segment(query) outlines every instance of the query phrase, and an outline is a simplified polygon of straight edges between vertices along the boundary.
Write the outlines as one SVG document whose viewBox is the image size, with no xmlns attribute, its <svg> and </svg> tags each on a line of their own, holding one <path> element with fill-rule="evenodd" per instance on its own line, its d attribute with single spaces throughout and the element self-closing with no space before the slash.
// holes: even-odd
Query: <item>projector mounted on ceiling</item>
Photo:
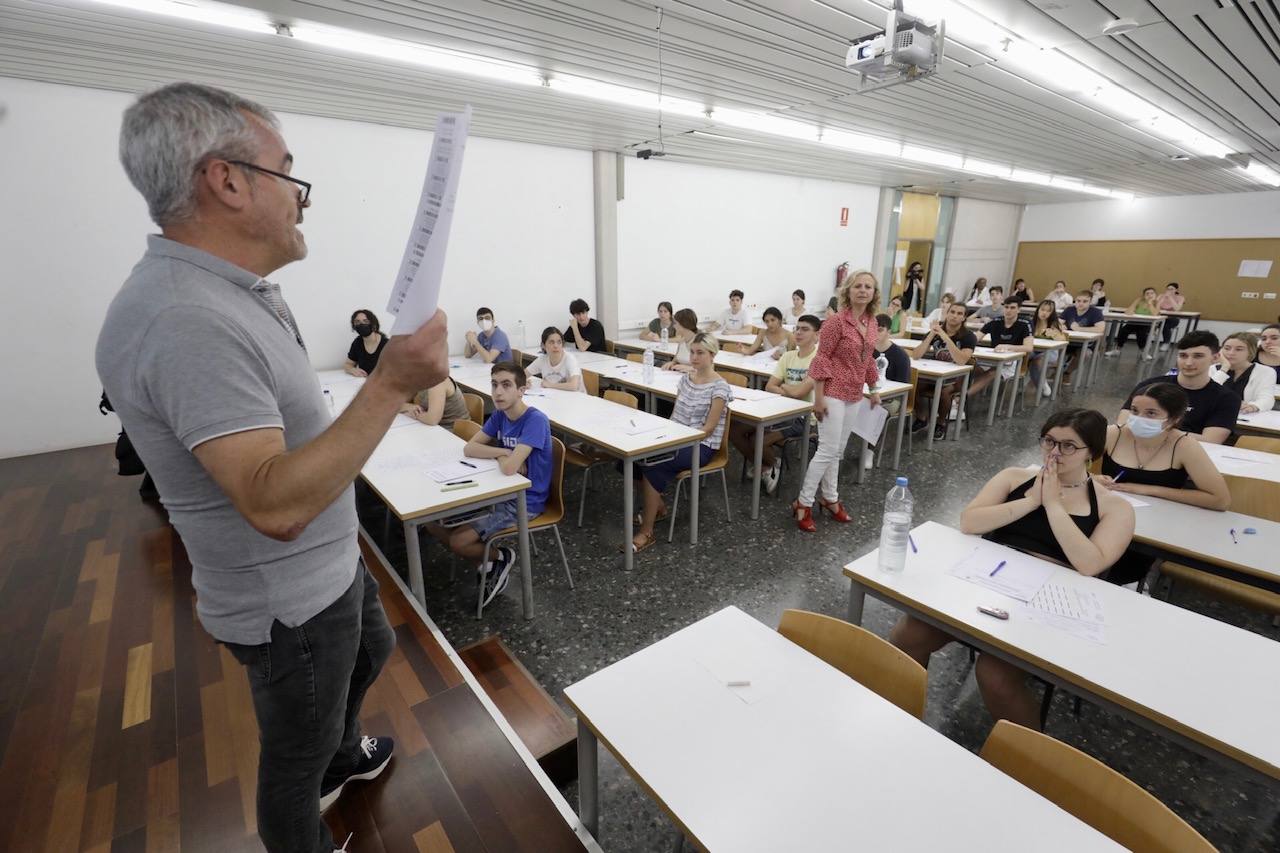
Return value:
<svg viewBox="0 0 1280 853">
<path fill-rule="evenodd" d="M 853 43 L 847 52 L 845 62 L 847 68 L 857 73 L 860 78 L 859 91 L 865 91 L 917 80 L 935 73 L 942 60 L 945 35 L 945 21 L 940 21 L 933 27 L 903 11 L 901 0 L 895 0 L 894 6 L 889 12 L 885 30 L 871 35 Z"/>
</svg>

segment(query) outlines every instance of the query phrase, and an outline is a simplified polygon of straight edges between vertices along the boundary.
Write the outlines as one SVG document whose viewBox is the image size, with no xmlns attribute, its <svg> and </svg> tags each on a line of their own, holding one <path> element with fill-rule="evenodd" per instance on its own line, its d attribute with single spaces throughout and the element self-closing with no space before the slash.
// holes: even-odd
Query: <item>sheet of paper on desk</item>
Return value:
<svg viewBox="0 0 1280 853">
<path fill-rule="evenodd" d="M 393 430 L 408 426 L 419 425 L 422 423 L 404 414 L 397 414 L 388 430 Z"/>
<path fill-rule="evenodd" d="M 948 574 L 987 588 L 1023 602 L 1028 602 L 1037 594 L 1056 570 L 1052 564 L 1010 550 L 993 544 L 983 542 L 974 547 L 973 551 L 956 563 L 948 570 Z M 1005 563 L 993 577 L 993 572 L 1001 562 Z"/>
<path fill-rule="evenodd" d="M 396 319 L 391 331 L 393 335 L 411 334 L 430 318 L 437 309 L 442 275 L 472 108 L 468 104 L 463 113 L 443 113 L 436 122 L 427 170 L 414 220 L 387 307 Z"/>
<path fill-rule="evenodd" d="M 1120 491 L 1113 491 L 1112 493 L 1120 497 L 1129 503 L 1135 508 L 1139 508 L 1151 506 L 1150 503 L 1142 500 L 1135 495 Z"/>
<path fill-rule="evenodd" d="M 491 459 L 460 459 L 460 454 L 452 454 L 442 459 L 438 457 L 425 457 L 427 464 L 426 473 L 433 480 L 439 483 L 449 482 L 454 480 L 469 479 L 478 474 L 488 471 L 498 471 L 498 461 Z"/>
<path fill-rule="evenodd" d="M 780 395 L 774 394 L 765 390 L 736 387 L 732 389 L 734 400 L 755 401 L 774 399 L 780 399 Z"/>
<path fill-rule="evenodd" d="M 1092 591 L 1068 587 L 1050 582 L 1045 584 L 1030 602 L 1018 606 L 1015 613 L 1018 617 L 1042 624 L 1098 644 L 1106 644 L 1105 616 L 1100 598 Z"/>
<path fill-rule="evenodd" d="M 865 398 L 855 404 L 853 411 L 853 424 L 852 431 L 869 443 L 874 443 L 878 441 L 888 416 L 888 412 L 883 405 L 872 407 L 869 401 Z"/>
<path fill-rule="evenodd" d="M 1275 466 L 1280 463 L 1280 456 L 1276 456 L 1276 461 L 1246 457 L 1224 453 L 1213 453 L 1213 460 L 1220 473 L 1227 475 L 1258 479 L 1270 478 L 1275 476 Z M 1276 454 L 1265 454 L 1274 456 Z"/>
</svg>

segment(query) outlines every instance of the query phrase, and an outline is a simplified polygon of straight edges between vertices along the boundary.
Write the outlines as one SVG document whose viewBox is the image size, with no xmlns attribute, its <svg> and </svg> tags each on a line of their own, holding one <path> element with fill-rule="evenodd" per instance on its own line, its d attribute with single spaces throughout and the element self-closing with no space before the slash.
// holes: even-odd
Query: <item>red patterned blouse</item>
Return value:
<svg viewBox="0 0 1280 853">
<path fill-rule="evenodd" d="M 843 308 L 838 314 L 823 323 L 820 333 L 818 349 L 809 369 L 808 377 L 824 381 L 824 396 L 857 403 L 863 396 L 863 384 L 873 388 L 879 379 L 875 361 L 874 344 L 879 331 L 874 317 L 864 314 L 856 318 L 848 308 Z"/>
</svg>

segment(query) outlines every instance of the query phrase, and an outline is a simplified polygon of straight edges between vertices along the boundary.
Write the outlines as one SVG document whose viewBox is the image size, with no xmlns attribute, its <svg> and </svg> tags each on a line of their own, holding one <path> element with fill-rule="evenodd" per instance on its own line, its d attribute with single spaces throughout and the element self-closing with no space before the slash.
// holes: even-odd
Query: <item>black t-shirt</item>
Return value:
<svg viewBox="0 0 1280 853">
<path fill-rule="evenodd" d="M 990 336 L 992 347 L 1003 345 L 1021 345 L 1032 334 L 1026 323 L 1020 320 L 1016 320 L 1012 328 L 1007 327 L 1003 319 L 989 321 L 981 330 L 982 334 Z"/>
<path fill-rule="evenodd" d="M 355 338 L 346 357 L 367 374 L 372 374 L 377 365 L 381 353 L 385 348 L 390 339 L 384 334 L 379 333 L 380 341 L 374 353 L 368 353 L 360 336 Z"/>
<path fill-rule="evenodd" d="M 947 347 L 945 342 L 941 336 L 934 336 L 926 353 L 926 357 L 931 359 L 948 362 L 953 361 L 950 351 Z M 958 348 L 962 350 L 967 349 L 972 350 L 977 348 L 977 339 L 974 333 L 963 326 L 961 332 L 952 338 Z"/>
<path fill-rule="evenodd" d="M 604 327 L 596 318 L 590 318 L 586 327 L 578 326 L 583 339 L 589 343 L 588 352 L 604 352 L 606 348 L 606 340 Z M 566 347 L 573 351 L 580 351 L 577 346 L 577 340 L 573 335 L 573 329 L 576 322 L 565 329 L 564 336 Z"/>
<path fill-rule="evenodd" d="M 1022 291 L 1013 293 L 1006 297 L 1006 301 L 1011 301 L 1020 305 L 1031 297 L 1027 291 Z"/>
<path fill-rule="evenodd" d="M 1196 390 L 1183 389 L 1189 399 L 1189 405 L 1178 428 L 1190 433 L 1201 434 L 1208 427 L 1221 427 L 1233 432 L 1239 414 L 1240 406 L 1240 397 L 1217 383 L 1210 380 L 1204 388 Z M 1153 384 L 1164 382 L 1177 383 L 1177 376 L 1165 375 L 1143 380 L 1133 390 L 1122 407 L 1128 409 L 1134 396 Z"/>
<path fill-rule="evenodd" d="M 888 367 L 883 378 L 889 381 L 905 383 L 910 382 L 911 365 L 909 356 L 901 347 L 891 343 L 887 350 L 882 353 L 888 360 Z"/>
</svg>

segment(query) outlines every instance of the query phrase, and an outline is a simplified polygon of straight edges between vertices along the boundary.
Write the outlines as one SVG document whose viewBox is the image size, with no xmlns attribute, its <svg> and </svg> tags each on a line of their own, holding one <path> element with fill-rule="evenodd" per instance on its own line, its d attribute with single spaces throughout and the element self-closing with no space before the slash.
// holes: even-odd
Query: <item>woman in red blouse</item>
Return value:
<svg viewBox="0 0 1280 853">
<path fill-rule="evenodd" d="M 809 368 L 808 377 L 814 380 L 813 412 L 818 421 L 819 447 L 810 463 L 798 500 L 791 505 L 798 527 L 805 532 L 816 532 L 812 509 L 820 481 L 822 489 L 821 507 L 839 522 L 852 522 L 838 498 L 839 463 L 852 429 L 855 410 L 864 397 L 863 386 L 874 387 L 878 381 L 874 346 L 878 331 L 875 316 L 879 306 L 878 282 L 869 271 L 858 271 L 846 278 L 838 292 L 838 312 L 822 324 L 817 352 Z M 879 394 L 871 393 L 866 397 L 872 407 L 880 404 Z"/>
</svg>

